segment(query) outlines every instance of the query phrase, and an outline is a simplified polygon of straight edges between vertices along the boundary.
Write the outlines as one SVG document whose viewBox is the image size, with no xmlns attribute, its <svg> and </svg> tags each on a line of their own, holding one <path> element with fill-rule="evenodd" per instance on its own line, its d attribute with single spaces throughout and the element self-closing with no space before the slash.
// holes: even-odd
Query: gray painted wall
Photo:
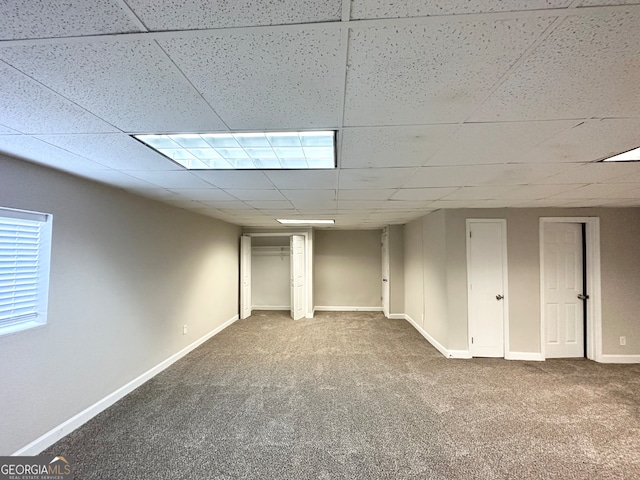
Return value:
<svg viewBox="0 0 640 480">
<path fill-rule="evenodd" d="M 466 218 L 505 218 L 507 222 L 507 237 L 509 282 L 510 350 L 514 352 L 540 352 L 540 290 L 539 217 L 584 217 L 595 216 L 600 217 L 603 355 L 640 355 L 640 296 L 637 291 L 640 280 L 640 208 L 582 209 L 550 209 L 475 209 L 439 211 L 421 218 L 405 226 L 405 297 L 406 313 L 417 321 L 422 301 L 427 315 L 423 326 L 427 332 L 439 341 L 446 329 L 445 340 L 440 342 L 450 350 L 467 350 Z M 428 295 L 439 290 L 446 300 L 446 309 L 437 304 L 437 299 Z M 415 285 L 420 283 L 418 268 L 422 270 L 425 284 L 422 290 Z M 627 346 L 619 346 L 619 337 L 625 335 L 627 340 Z M 419 259 L 420 241 L 424 242 L 424 249 Z M 437 318 L 443 311 L 446 319 L 444 323 Z M 441 258 L 446 258 L 443 275 Z M 440 279 L 446 279 L 444 291 Z"/>
<path fill-rule="evenodd" d="M 0 206 L 47 212 L 54 214 L 48 322 L 46 326 L 0 338 L 0 455 L 11 454 L 145 372 L 238 314 L 238 289 L 239 227 L 135 196 L 122 191 L 7 157 L 0 157 Z M 188 324 L 188 335 L 182 335 L 182 324 Z"/>
<path fill-rule="evenodd" d="M 405 313 L 412 319 L 422 327 L 423 325 L 423 310 L 424 306 L 423 291 L 424 272 L 423 267 L 423 260 L 424 256 L 422 243 L 423 228 L 422 226 L 425 216 L 404 226 L 404 243 L 405 303 Z"/>
<path fill-rule="evenodd" d="M 252 249 L 251 277 L 252 289 L 252 303 L 254 308 L 267 307 L 285 307 L 288 311 L 291 306 L 291 272 L 290 251 L 288 247 L 270 247 L 265 253 L 264 247 L 254 245 Z M 251 240 L 267 238 L 284 238 L 289 242 L 289 237 L 255 237 Z M 278 252 L 278 248 L 285 249 Z"/>
<path fill-rule="evenodd" d="M 381 307 L 382 258 L 381 253 L 381 230 L 315 230 L 314 251 L 314 290 L 315 306 Z"/>
</svg>

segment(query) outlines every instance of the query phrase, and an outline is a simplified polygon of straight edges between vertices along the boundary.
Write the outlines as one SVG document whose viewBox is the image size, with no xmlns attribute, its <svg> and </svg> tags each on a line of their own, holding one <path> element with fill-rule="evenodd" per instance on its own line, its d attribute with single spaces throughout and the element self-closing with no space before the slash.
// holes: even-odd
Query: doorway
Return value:
<svg viewBox="0 0 640 480">
<path fill-rule="evenodd" d="M 382 292 L 381 297 L 383 313 L 386 318 L 389 318 L 390 310 L 390 269 L 389 237 L 389 227 L 384 227 L 381 240 L 382 246 Z"/>
<path fill-rule="evenodd" d="M 240 267 L 240 318 L 248 318 L 254 309 L 290 310 L 292 318 L 297 320 L 305 317 L 312 318 L 314 311 L 309 312 L 312 297 L 309 292 L 312 287 L 312 270 L 309 264 L 312 256 L 308 233 L 292 233 L 245 233 L 241 238 Z"/>
<path fill-rule="evenodd" d="M 594 217 L 555 217 L 540 219 L 540 246 L 541 354 L 542 358 L 573 358 L 586 357 L 598 361 L 601 355 L 600 279 L 599 230 L 599 219 Z"/>
<path fill-rule="evenodd" d="M 469 350 L 472 357 L 504 357 L 508 342 L 508 287 L 506 219 L 467 219 L 467 270 Z"/>
</svg>

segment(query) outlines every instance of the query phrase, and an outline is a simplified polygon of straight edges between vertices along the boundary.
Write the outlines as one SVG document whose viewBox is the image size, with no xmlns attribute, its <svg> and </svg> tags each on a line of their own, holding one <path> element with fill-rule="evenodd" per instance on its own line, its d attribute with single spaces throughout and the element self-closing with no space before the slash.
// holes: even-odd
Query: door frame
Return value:
<svg viewBox="0 0 640 480">
<path fill-rule="evenodd" d="M 313 318 L 314 314 L 314 308 L 311 300 L 313 297 L 313 253 L 310 240 L 312 233 L 311 231 L 290 231 L 251 232 L 243 232 L 241 236 L 258 237 L 290 237 L 293 235 L 301 235 L 305 237 L 305 280 L 306 284 L 305 295 L 305 318 Z"/>
<path fill-rule="evenodd" d="M 465 222 L 466 228 L 466 239 L 467 301 L 467 318 L 468 348 L 471 355 L 471 344 L 472 333 L 470 324 L 471 312 L 471 305 L 470 301 L 471 295 L 469 276 L 469 269 L 471 253 L 470 242 L 471 223 L 500 223 L 502 227 L 503 277 L 504 286 L 503 311 L 503 358 L 506 358 L 510 351 L 509 332 L 509 306 L 508 273 L 507 234 L 507 220 L 503 218 L 487 218 L 481 219 L 471 218 L 467 218 Z"/>
<path fill-rule="evenodd" d="M 570 223 L 585 224 L 585 240 L 586 249 L 585 256 L 587 265 L 583 273 L 586 279 L 588 299 L 585 306 L 585 310 L 587 318 L 585 335 L 587 348 L 585 354 L 587 358 L 598 362 L 602 362 L 602 327 L 601 304 L 601 276 L 600 253 L 600 226 L 599 217 L 540 217 L 539 222 L 540 278 L 540 352 L 542 360 L 546 358 L 546 342 L 545 327 L 546 323 L 545 312 L 545 282 L 544 259 L 544 227 L 546 223 Z"/>
<path fill-rule="evenodd" d="M 382 289 L 382 310 L 386 318 L 389 318 L 390 312 L 390 262 L 389 239 L 389 229 L 387 225 L 383 229 L 381 237 L 382 249 L 382 273 L 381 277 Z M 386 266 L 386 273 L 385 270 L 385 264 Z"/>
</svg>

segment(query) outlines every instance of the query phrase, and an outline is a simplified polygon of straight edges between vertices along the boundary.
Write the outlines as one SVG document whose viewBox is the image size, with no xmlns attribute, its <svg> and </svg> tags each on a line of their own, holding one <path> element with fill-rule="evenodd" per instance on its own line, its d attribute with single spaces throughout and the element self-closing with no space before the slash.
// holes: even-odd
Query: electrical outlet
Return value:
<svg viewBox="0 0 640 480">
<path fill-rule="evenodd" d="M 624 336 L 620 336 L 620 344 L 621 346 L 625 346 L 626 344 L 626 337 Z"/>
<path fill-rule="evenodd" d="M 183 325 L 183 335 L 186 335 L 187 333 L 187 325 Z"/>
</svg>

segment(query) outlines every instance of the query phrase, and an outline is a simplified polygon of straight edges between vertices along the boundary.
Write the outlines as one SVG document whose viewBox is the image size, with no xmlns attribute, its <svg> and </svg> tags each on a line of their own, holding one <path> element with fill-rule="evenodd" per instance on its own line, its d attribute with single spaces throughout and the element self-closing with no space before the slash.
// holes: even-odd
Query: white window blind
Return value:
<svg viewBox="0 0 640 480">
<path fill-rule="evenodd" d="M 49 214 L 0 207 L 0 335 L 5 335 L 47 324 L 47 311 L 53 215 Z"/>
<path fill-rule="evenodd" d="M 41 263 L 41 234 L 43 222 L 29 219 L 4 217 L 0 210 L 0 326 L 9 325 L 36 320 L 38 315 L 39 299 L 39 279 L 42 272 Z"/>
</svg>

